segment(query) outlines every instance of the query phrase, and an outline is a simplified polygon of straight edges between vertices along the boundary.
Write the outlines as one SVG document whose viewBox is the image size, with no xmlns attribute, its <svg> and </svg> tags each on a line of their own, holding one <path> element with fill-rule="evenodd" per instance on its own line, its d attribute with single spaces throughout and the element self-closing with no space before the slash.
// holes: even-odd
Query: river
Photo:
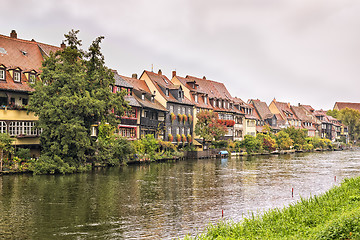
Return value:
<svg viewBox="0 0 360 240">
<path fill-rule="evenodd" d="M 263 156 L 223 159 L 207 159 L 137 165 L 95 170 L 89 173 L 66 175 L 34 176 L 26 174 L 0 176 L 0 239 L 170 239 L 183 236 L 187 234 L 194 235 L 204 230 L 209 223 L 214 223 L 223 218 L 238 221 L 251 212 L 258 213 L 270 208 L 286 206 L 304 197 L 321 194 L 345 178 L 360 175 L 360 151 L 341 151 L 300 154 Z M 292 187 L 294 191 L 292 198 Z"/>
</svg>

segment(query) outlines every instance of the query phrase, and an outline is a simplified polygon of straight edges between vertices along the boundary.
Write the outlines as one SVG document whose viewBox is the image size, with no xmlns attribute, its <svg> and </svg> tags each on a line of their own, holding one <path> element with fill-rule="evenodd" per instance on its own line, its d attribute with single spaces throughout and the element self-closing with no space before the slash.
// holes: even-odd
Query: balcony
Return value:
<svg viewBox="0 0 360 240">
<path fill-rule="evenodd" d="M 15 110 L 16 109 L 2 108 L 0 110 L 0 120 L 8 120 L 27 121 L 34 121 L 38 120 L 38 117 L 35 116 L 34 113 L 30 112 L 28 114 L 27 110 L 23 110 L 19 109 Z"/>
<path fill-rule="evenodd" d="M 143 118 L 142 116 L 141 121 L 141 126 L 156 128 L 158 127 L 162 127 L 164 126 L 164 122 L 161 122 L 157 120 L 147 119 L 149 118 Z"/>
<path fill-rule="evenodd" d="M 121 124 L 126 125 L 137 125 L 137 119 L 135 118 L 121 118 Z"/>
</svg>

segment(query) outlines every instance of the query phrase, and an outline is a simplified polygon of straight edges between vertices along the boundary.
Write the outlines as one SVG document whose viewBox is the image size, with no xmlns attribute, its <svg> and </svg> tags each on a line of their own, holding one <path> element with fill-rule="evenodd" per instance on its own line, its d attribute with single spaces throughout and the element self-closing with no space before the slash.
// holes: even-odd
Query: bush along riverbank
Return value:
<svg viewBox="0 0 360 240">
<path fill-rule="evenodd" d="M 336 186 L 320 196 L 314 196 L 308 199 L 302 199 L 298 202 L 282 209 L 272 209 L 258 216 L 253 216 L 238 223 L 227 221 L 220 222 L 215 225 L 210 225 L 205 232 L 195 237 L 185 237 L 185 239 L 269 239 L 360 239 L 360 177 L 345 180 L 339 186 Z"/>
<path fill-rule="evenodd" d="M 327 139 L 323 139 L 316 137 L 307 137 L 306 131 L 300 129 L 290 128 L 282 130 L 275 134 L 268 130 L 254 136 L 246 135 L 242 141 L 227 141 L 223 140 L 210 142 L 208 146 L 211 149 L 204 152 L 195 152 L 195 146 L 189 141 L 180 141 L 176 144 L 158 139 L 151 135 L 147 135 L 138 140 L 130 141 L 115 134 L 113 127 L 107 124 L 100 124 L 99 129 L 99 134 L 97 142 L 97 151 L 82 162 L 69 162 L 59 158 L 53 160 L 44 153 L 37 159 L 29 157 L 29 150 L 23 149 L 19 149 L 15 152 L 10 145 L 11 141 L 9 135 L 3 134 L 0 142 L 6 142 L 3 153 L 2 172 L 0 169 L 0 173 L 7 173 L 30 172 L 36 174 L 49 174 L 62 173 L 60 174 L 88 171 L 95 167 L 101 167 L 114 166 L 126 164 L 143 163 L 158 161 L 162 161 L 175 160 L 187 158 L 203 158 L 216 157 L 219 150 L 227 150 L 232 155 L 238 156 L 276 154 L 284 154 L 298 152 L 304 152 L 334 150 L 341 150 L 352 146 L 339 142 L 332 142 Z"/>
</svg>

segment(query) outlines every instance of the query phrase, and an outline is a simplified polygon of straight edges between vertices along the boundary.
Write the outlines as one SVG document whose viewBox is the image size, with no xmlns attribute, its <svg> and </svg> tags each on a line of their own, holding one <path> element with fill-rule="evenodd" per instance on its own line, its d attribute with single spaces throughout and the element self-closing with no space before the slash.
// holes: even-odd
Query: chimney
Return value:
<svg viewBox="0 0 360 240">
<path fill-rule="evenodd" d="M 132 74 L 132 78 L 137 79 L 137 75 L 138 74 L 134 73 Z"/>
<path fill-rule="evenodd" d="M 206 80 L 206 78 L 207 77 L 203 76 L 203 79 Z"/>
<path fill-rule="evenodd" d="M 290 103 L 287 103 L 288 107 L 289 109 L 290 107 Z"/>
<path fill-rule="evenodd" d="M 66 44 L 64 42 L 63 40 L 60 46 L 63 50 L 64 49 L 66 48 Z"/>
<path fill-rule="evenodd" d="M 299 108 L 301 105 L 299 102 L 298 104 Z"/>
<path fill-rule="evenodd" d="M 172 77 L 175 77 L 176 75 L 176 71 L 172 71 Z"/>
<path fill-rule="evenodd" d="M 12 30 L 10 34 L 10 37 L 13 38 L 17 38 L 17 34 L 15 30 Z"/>
<path fill-rule="evenodd" d="M 162 75 L 162 72 L 160 68 L 158 71 L 159 76 L 160 75 Z"/>
</svg>

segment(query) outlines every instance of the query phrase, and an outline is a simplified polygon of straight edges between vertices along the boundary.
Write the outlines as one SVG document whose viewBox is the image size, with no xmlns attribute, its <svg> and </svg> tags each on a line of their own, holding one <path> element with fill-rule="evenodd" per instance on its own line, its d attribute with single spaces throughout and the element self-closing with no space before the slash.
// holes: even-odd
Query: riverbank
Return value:
<svg viewBox="0 0 360 240">
<path fill-rule="evenodd" d="M 184 239 L 360 239 L 360 177 L 345 179 L 340 186 L 336 186 L 320 196 L 314 196 L 308 199 L 302 199 L 297 203 L 282 209 L 276 209 L 270 210 L 258 216 L 253 216 L 238 223 L 228 221 L 220 222 L 216 225 L 210 225 L 205 233 L 201 234 L 195 238 L 187 237 Z"/>
</svg>

